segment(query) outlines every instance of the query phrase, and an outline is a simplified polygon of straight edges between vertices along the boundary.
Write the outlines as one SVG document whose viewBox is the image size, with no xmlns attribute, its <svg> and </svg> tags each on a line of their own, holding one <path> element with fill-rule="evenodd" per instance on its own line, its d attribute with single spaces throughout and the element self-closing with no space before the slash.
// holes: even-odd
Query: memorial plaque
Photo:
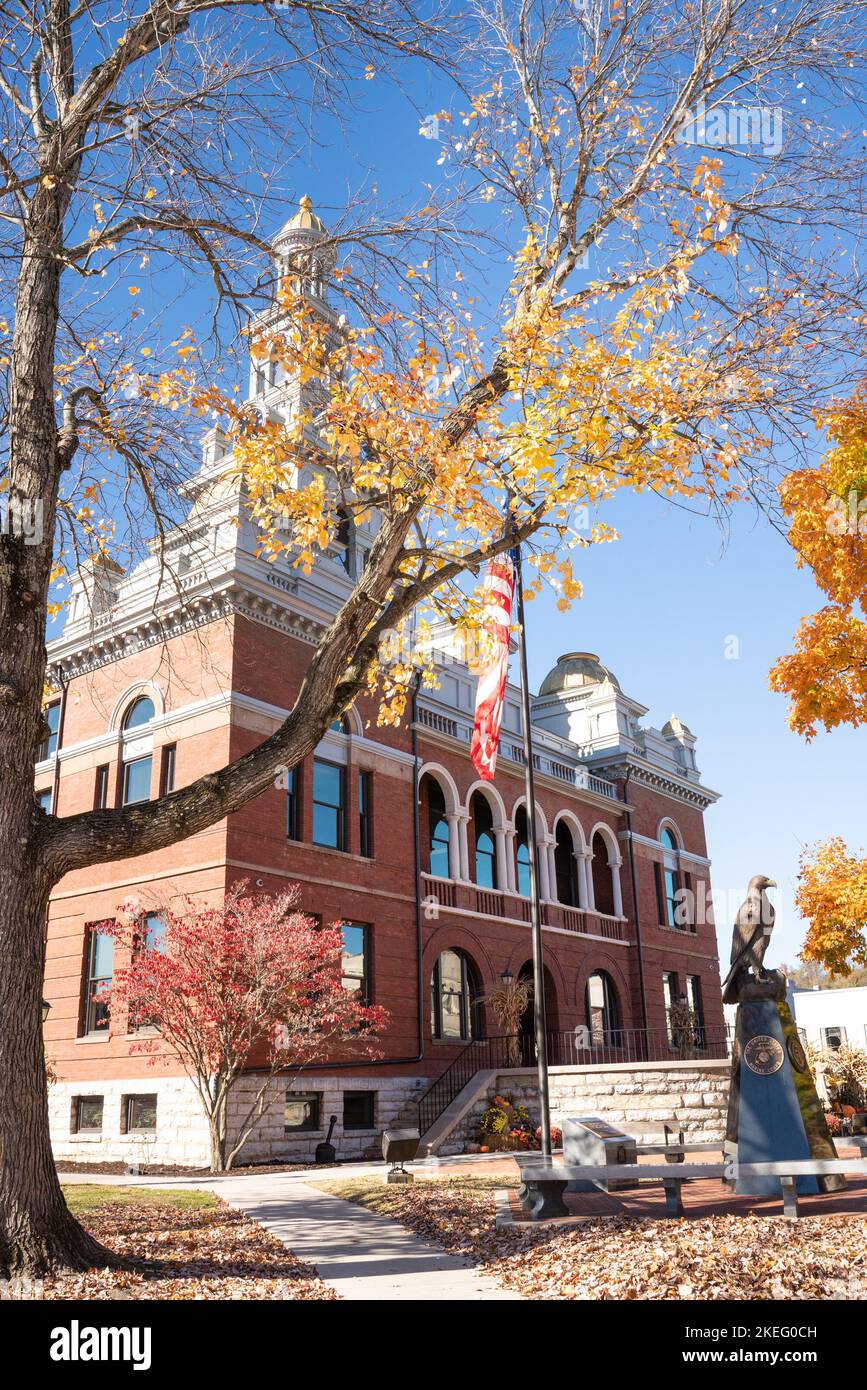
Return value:
<svg viewBox="0 0 867 1390">
<path fill-rule="evenodd" d="M 562 1122 L 564 1163 L 601 1165 L 637 1163 L 636 1140 L 599 1116 L 565 1117 Z M 567 1191 L 574 1192 L 599 1190 L 606 1191 L 631 1184 L 622 1181 L 609 1184 L 606 1180 L 590 1181 L 575 1179 L 570 1182 Z"/>
<path fill-rule="evenodd" d="M 776 1039 L 768 1035 L 759 1035 L 751 1038 L 744 1047 L 744 1062 L 755 1074 L 766 1076 L 771 1075 L 778 1071 L 783 1064 L 784 1056 L 783 1048 Z"/>
<path fill-rule="evenodd" d="M 610 1124 L 601 1119 L 593 1118 L 589 1118 L 581 1121 L 583 1127 L 596 1136 L 603 1139 L 611 1139 L 622 1140 L 623 1133 Z"/>
<path fill-rule="evenodd" d="M 790 1061 L 795 1069 L 800 1073 L 807 1072 L 808 1064 L 804 1049 L 800 1039 L 796 1034 L 790 1034 L 787 1040 L 787 1049 Z"/>
</svg>

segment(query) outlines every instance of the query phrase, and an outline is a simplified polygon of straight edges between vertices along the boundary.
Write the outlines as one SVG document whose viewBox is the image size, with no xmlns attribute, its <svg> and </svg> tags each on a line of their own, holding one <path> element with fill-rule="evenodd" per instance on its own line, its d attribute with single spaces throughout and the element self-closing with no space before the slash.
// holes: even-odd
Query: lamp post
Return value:
<svg viewBox="0 0 867 1390">
<path fill-rule="evenodd" d="M 48 1001 L 43 998 L 41 1002 L 41 1013 L 43 1026 L 47 1022 L 48 1016 L 52 1006 Z"/>
<path fill-rule="evenodd" d="M 508 990 L 512 983 L 514 978 L 513 973 L 507 968 L 502 971 L 500 976 L 504 989 Z"/>
</svg>

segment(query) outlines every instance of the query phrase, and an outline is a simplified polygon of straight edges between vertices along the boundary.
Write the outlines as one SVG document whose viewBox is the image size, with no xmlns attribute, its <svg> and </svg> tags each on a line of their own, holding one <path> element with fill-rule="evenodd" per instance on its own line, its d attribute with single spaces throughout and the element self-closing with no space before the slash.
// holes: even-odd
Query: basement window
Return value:
<svg viewBox="0 0 867 1390">
<path fill-rule="evenodd" d="M 322 1094 L 318 1092 L 298 1092 L 287 1090 L 284 1109 L 284 1132 L 288 1133 L 319 1130 L 320 1126 L 320 1118 Z"/>
<path fill-rule="evenodd" d="M 343 1131 L 371 1130 L 375 1128 L 375 1092 L 359 1092 L 345 1092 L 343 1100 Z"/>
<path fill-rule="evenodd" d="M 157 1094 L 136 1094 L 122 1097 L 121 1114 L 122 1133 L 154 1133 L 157 1127 Z"/>
<path fill-rule="evenodd" d="M 71 1122 L 70 1128 L 72 1133 L 98 1133 L 102 1131 L 103 1123 L 103 1096 L 77 1096 L 72 1099 Z"/>
</svg>

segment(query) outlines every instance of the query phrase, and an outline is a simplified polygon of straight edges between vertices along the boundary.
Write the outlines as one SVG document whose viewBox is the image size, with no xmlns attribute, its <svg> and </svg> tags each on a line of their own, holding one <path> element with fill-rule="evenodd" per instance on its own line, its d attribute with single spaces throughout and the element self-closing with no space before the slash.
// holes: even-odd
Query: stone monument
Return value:
<svg viewBox="0 0 867 1390">
<path fill-rule="evenodd" d="M 759 874 L 750 880 L 746 899 L 739 910 L 734 925 L 730 970 L 723 984 L 723 1002 L 737 1004 L 735 1036 L 733 1047 L 726 1142 L 727 1154 L 743 1163 L 775 1162 L 796 1159 L 833 1159 L 837 1157 L 805 1053 L 786 999 L 786 977 L 778 970 L 764 970 L 763 962 L 774 924 L 774 910 L 765 891 L 776 883 Z M 780 1195 L 780 1178 L 741 1179 L 736 1170 L 728 1183 L 738 1193 L 753 1195 Z M 845 1177 L 834 1175 L 826 1177 L 798 1177 L 797 1190 L 802 1195 L 845 1188 Z"/>
</svg>

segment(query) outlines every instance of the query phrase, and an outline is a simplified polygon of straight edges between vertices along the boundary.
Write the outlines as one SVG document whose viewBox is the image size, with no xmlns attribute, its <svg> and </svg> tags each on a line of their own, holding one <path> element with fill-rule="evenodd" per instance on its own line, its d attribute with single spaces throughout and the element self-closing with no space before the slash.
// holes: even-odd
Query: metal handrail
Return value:
<svg viewBox="0 0 867 1390">
<path fill-rule="evenodd" d="M 529 1050 L 525 1044 L 531 1040 L 518 1036 L 497 1036 L 471 1040 L 445 1070 L 420 1097 L 418 1104 L 420 1135 L 424 1135 L 478 1071 L 505 1069 L 507 1062 L 514 1065 L 513 1058 L 517 1057 L 520 1063 L 524 1063 L 524 1053 Z"/>
<path fill-rule="evenodd" d="M 569 1031 L 556 1031 L 547 1033 L 548 1066 L 577 1066 L 588 1067 L 617 1064 L 722 1060 L 730 1054 L 731 1030 L 726 1024 L 712 1027 L 701 1025 L 691 1035 L 681 1034 L 673 1027 L 652 1029 L 618 1028 L 603 1030 L 595 1035 L 579 1028 Z M 535 1045 L 531 1034 L 472 1039 L 418 1100 L 419 1131 L 423 1137 L 439 1117 L 479 1071 L 498 1071 L 535 1066 Z"/>
</svg>

